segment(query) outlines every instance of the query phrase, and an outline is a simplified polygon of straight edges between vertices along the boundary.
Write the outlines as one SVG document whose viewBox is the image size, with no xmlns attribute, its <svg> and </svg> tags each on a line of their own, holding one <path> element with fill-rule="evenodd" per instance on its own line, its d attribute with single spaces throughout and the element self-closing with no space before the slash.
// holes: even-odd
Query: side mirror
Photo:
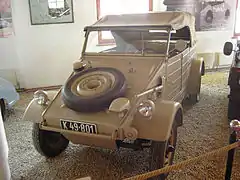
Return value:
<svg viewBox="0 0 240 180">
<path fill-rule="evenodd" d="M 230 56 L 233 50 L 233 44 L 230 42 L 226 42 L 224 46 L 224 49 L 223 50 L 225 55 L 229 56 L 229 54 Z"/>
<path fill-rule="evenodd" d="M 114 112 L 119 113 L 124 111 L 125 110 L 129 110 L 130 108 L 130 103 L 129 99 L 125 98 L 118 98 L 113 101 L 112 102 L 110 105 L 109 110 L 110 112 Z"/>
<path fill-rule="evenodd" d="M 175 45 L 175 49 L 180 52 L 181 52 L 187 48 L 187 42 L 183 40 L 177 40 L 176 44 Z"/>
</svg>

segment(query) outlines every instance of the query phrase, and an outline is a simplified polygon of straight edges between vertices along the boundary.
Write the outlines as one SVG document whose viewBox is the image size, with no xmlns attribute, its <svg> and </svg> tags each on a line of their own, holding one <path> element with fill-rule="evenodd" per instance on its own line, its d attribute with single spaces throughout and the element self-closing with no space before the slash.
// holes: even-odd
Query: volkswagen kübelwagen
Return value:
<svg viewBox="0 0 240 180">
<path fill-rule="evenodd" d="M 85 39 L 80 60 L 73 63 L 73 71 L 64 85 L 57 93 L 47 92 L 40 90 L 36 92 L 24 115 L 25 120 L 33 121 L 33 142 L 37 151 L 47 157 L 55 157 L 65 150 L 69 142 L 91 146 L 113 149 L 124 148 L 130 148 L 136 150 L 141 150 L 149 147 L 149 170 L 153 170 L 173 163 L 177 134 L 177 128 L 183 124 L 183 111 L 181 103 L 187 97 L 193 102 L 198 102 L 201 84 L 201 77 L 204 73 L 204 61 L 196 58 L 196 42 L 194 17 L 188 13 L 180 12 L 162 12 L 158 13 L 111 15 L 105 16 L 92 25 L 85 27 Z M 155 178 L 164 179 L 166 174 Z"/>
</svg>

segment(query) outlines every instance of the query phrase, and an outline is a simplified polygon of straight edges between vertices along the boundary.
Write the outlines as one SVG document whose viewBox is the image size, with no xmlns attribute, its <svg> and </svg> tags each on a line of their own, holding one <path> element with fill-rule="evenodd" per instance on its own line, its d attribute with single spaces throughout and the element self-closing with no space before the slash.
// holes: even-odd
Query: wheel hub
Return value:
<svg viewBox="0 0 240 180">
<path fill-rule="evenodd" d="M 98 73 L 94 72 L 90 73 L 87 73 L 89 74 L 81 76 L 77 79 L 76 79 L 71 88 L 73 93 L 79 96 L 91 97 L 99 95 L 104 92 L 105 92 L 110 89 L 113 85 L 115 81 L 115 79 L 113 75 L 109 73 L 105 72 Z"/>
</svg>

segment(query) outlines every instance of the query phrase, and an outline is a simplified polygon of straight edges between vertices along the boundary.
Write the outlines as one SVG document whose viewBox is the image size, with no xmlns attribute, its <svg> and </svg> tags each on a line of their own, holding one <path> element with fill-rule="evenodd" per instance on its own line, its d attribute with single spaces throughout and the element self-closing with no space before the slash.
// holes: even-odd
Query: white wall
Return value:
<svg viewBox="0 0 240 180">
<path fill-rule="evenodd" d="M 11 38 L 1 38 L 0 41 L 0 56 L 1 62 L 0 66 L 2 70 L 3 69 L 15 68 L 19 65 L 15 64 L 18 62 L 16 61 L 17 57 L 16 50 L 14 42 L 14 37 L 9 37 Z"/>
<path fill-rule="evenodd" d="M 79 59 L 81 51 L 84 35 L 83 30 L 84 26 L 93 23 L 96 19 L 96 8 L 95 0 L 74 0 L 74 9 L 75 23 L 67 24 L 58 24 L 35 26 L 31 26 L 30 21 L 28 1 L 24 0 L 16 0 L 12 2 L 14 26 L 15 28 L 15 36 L 5 39 L 0 39 L 0 51 L 1 55 L 0 64 L 0 69 L 15 69 L 17 70 L 21 86 L 27 88 L 56 85 L 63 84 L 65 80 L 69 75 L 71 73 L 73 61 Z"/>
<path fill-rule="evenodd" d="M 225 56 L 223 53 L 223 49 L 225 42 L 230 41 L 234 43 L 234 45 L 236 40 L 234 40 L 232 39 L 233 35 L 233 31 L 219 31 L 217 32 L 211 31 L 207 32 L 197 32 L 198 45 L 197 48 L 198 53 L 216 53 L 214 52 L 220 53 L 219 66 L 223 66 L 230 65 L 232 62 L 232 58 L 233 53 L 231 56 Z M 207 64 L 212 64 L 214 60 L 214 58 L 212 59 L 210 58 L 206 60 L 207 62 Z"/>
<path fill-rule="evenodd" d="M 74 9 L 75 23 L 67 24 L 58 24 L 35 26 L 30 26 L 29 10 L 28 1 L 24 0 L 15 0 L 13 4 L 14 13 L 13 13 L 15 25 L 17 53 L 18 53 L 20 65 L 20 74 L 22 86 L 29 88 L 33 87 L 57 85 L 62 84 L 69 75 L 72 69 L 72 62 L 79 58 L 83 41 L 83 30 L 84 26 L 95 21 L 96 17 L 95 0 L 74 0 Z"/>
<path fill-rule="evenodd" d="M 35 26 L 31 26 L 30 21 L 29 8 L 27 0 L 13 0 L 12 4 L 13 10 L 13 18 L 15 30 L 15 36 L 5 39 L 0 38 L 0 73 L 2 69 L 15 69 L 17 72 L 18 78 L 22 87 L 29 88 L 63 84 L 66 79 L 69 75 L 72 69 L 72 62 L 79 58 L 84 37 L 83 30 L 84 26 L 94 23 L 96 19 L 96 0 L 74 0 L 74 9 L 75 23 L 69 24 L 59 24 Z M 230 39 L 232 35 L 232 32 L 202 32 L 198 34 L 199 43 L 198 52 L 211 52 L 213 51 L 222 52 L 224 42 Z M 154 10 L 165 10 L 165 7 L 160 5 L 162 1 L 154 0 Z M 230 63 L 231 59 L 229 60 L 225 60 L 224 63 Z"/>
</svg>

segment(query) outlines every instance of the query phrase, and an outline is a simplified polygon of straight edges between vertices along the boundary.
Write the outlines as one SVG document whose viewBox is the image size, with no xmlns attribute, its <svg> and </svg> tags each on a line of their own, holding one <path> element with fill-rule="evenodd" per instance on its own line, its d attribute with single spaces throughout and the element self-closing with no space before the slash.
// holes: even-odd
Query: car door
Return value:
<svg viewBox="0 0 240 180">
<path fill-rule="evenodd" d="M 194 58 L 194 51 L 190 50 L 188 47 L 182 54 L 183 54 L 182 63 L 182 84 L 181 97 L 179 98 L 183 99 L 185 97 L 186 93 L 187 86 L 188 84 L 188 80 L 190 73 L 192 59 Z"/>
<path fill-rule="evenodd" d="M 167 97 L 165 97 L 169 100 L 179 101 L 181 95 L 180 93 L 182 90 L 182 60 L 183 56 L 182 53 L 177 54 L 179 55 L 174 56 L 169 59 L 168 58 L 167 67 L 167 78 L 166 76 L 167 80 Z"/>
</svg>

